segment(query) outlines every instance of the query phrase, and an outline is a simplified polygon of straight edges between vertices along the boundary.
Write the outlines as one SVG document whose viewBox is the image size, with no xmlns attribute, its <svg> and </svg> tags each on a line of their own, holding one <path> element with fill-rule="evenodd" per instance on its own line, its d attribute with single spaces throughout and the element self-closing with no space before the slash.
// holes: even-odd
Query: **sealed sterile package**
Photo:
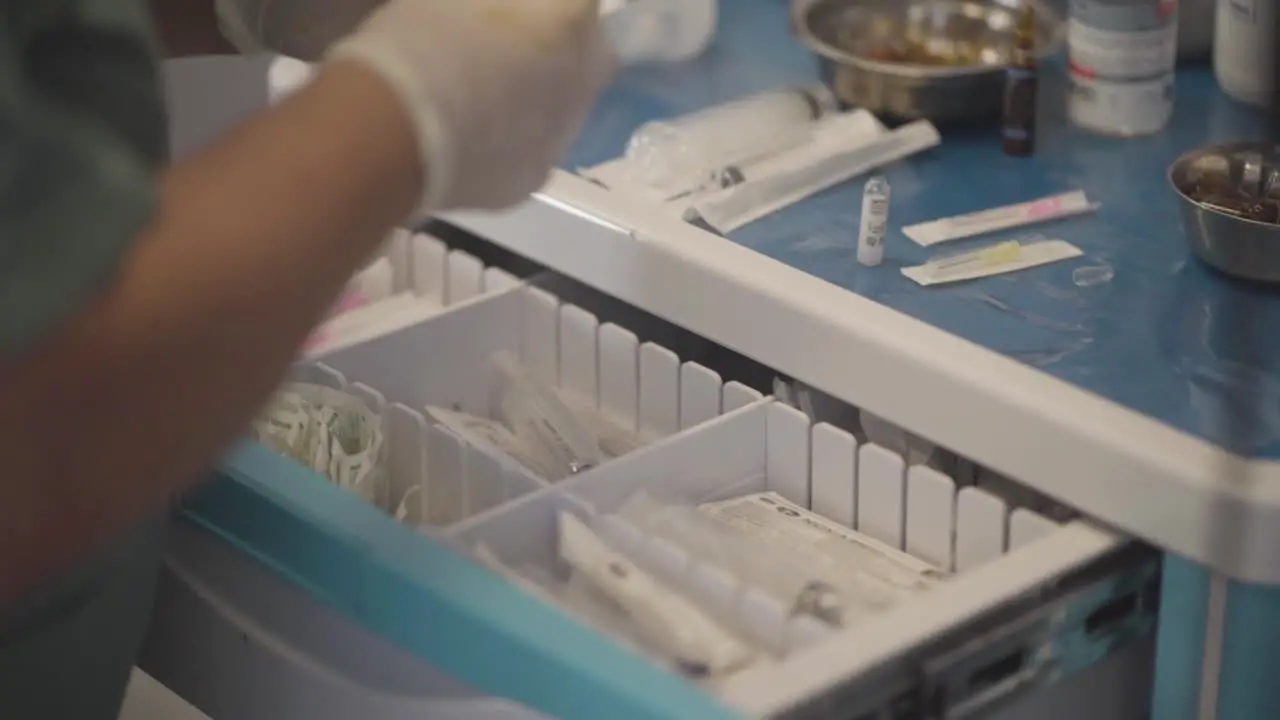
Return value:
<svg viewBox="0 0 1280 720">
<path fill-rule="evenodd" d="M 609 545 L 583 521 L 570 514 L 561 512 L 557 521 L 558 556 L 568 570 L 567 575 L 534 565 L 506 563 L 484 544 L 474 548 L 475 558 L 530 594 L 558 605 L 580 621 L 700 682 L 724 676 L 750 665 L 760 655 L 750 645 L 684 595 L 634 563 L 629 557 Z"/>
<path fill-rule="evenodd" d="M 682 665 L 659 644 L 648 638 L 637 624 L 633 622 L 625 609 L 595 588 L 583 574 L 571 570 L 567 580 L 558 578 L 543 568 L 529 565 L 510 565 L 501 560 L 488 546 L 481 544 L 472 551 L 478 561 L 524 591 L 546 602 L 557 605 L 579 621 L 649 658 L 683 672 Z"/>
<path fill-rule="evenodd" d="M 612 189 L 662 202 L 702 191 L 717 169 L 749 163 L 807 142 L 810 128 L 816 120 L 834 112 L 836 101 L 827 88 L 818 85 L 771 90 L 710 107 L 684 116 L 648 123 L 637 129 L 630 139 L 622 157 L 595 167 L 580 169 L 582 175 Z"/>
<path fill-rule="evenodd" d="M 677 215 L 685 215 L 704 197 L 718 193 L 727 188 L 760 181 L 792 170 L 797 165 L 811 164 L 815 158 L 837 154 L 848 148 L 859 146 L 888 131 L 874 115 L 863 109 L 840 113 L 831 112 L 814 119 L 770 128 L 760 137 L 740 145 L 735 152 L 718 152 L 700 156 L 700 163 L 669 166 L 662 181 L 657 183 L 637 165 L 637 158 L 629 155 L 580 171 L 583 176 L 619 193 L 661 204 Z M 699 153 L 705 152 L 710 145 L 702 143 L 695 146 Z M 726 137 L 734 133 L 719 133 L 713 137 Z"/>
<path fill-rule="evenodd" d="M 797 563 L 788 549 L 771 545 L 764 539 L 744 532 L 709 515 L 695 507 L 662 505 L 643 492 L 625 502 L 615 515 L 648 536 L 670 542 L 696 560 L 726 572 L 752 588 L 769 596 L 795 614 L 807 614 L 835 628 L 843 624 L 843 601 L 838 597 L 819 606 L 805 606 L 804 602 L 815 587 L 827 587 L 801 563 Z"/>
<path fill-rule="evenodd" d="M 513 353 L 503 352 L 492 357 L 495 381 L 492 387 L 489 418 L 440 407 L 425 407 L 428 419 L 447 430 L 460 440 L 491 456 L 512 460 L 546 481 L 558 481 L 640 448 L 646 443 L 637 431 L 622 426 L 603 415 L 595 407 L 573 396 L 561 397 L 557 389 L 526 373 Z"/>
<path fill-rule="evenodd" d="M 697 559 L 719 567 L 790 608 L 794 615 L 808 615 L 832 626 L 849 626 L 906 598 L 932 588 L 945 575 L 941 570 L 851 529 L 838 525 L 787 501 L 775 493 L 761 493 L 695 507 L 665 506 L 642 494 L 628 500 L 618 515 L 645 533 L 667 539 Z"/>
<path fill-rule="evenodd" d="M 606 414 L 601 412 L 592 404 L 572 395 L 567 395 L 561 399 L 579 419 L 590 427 L 597 437 L 601 453 L 606 460 L 621 457 L 645 446 L 646 442 L 642 434 L 633 427 L 625 427 Z"/>
<path fill-rule="evenodd" d="M 628 195 L 661 203 L 677 201 L 720 189 L 735 176 L 743 175 L 742 168 L 750 168 L 780 154 L 791 151 L 812 141 L 812 131 L 806 124 L 781 129 L 735 154 L 724 155 L 700 165 L 689 166 L 665 179 L 659 184 L 649 184 L 644 175 L 636 166 L 635 160 L 624 156 L 581 171 L 583 176 L 608 188 Z"/>
<path fill-rule="evenodd" d="M 753 536 L 766 539 L 773 545 L 795 550 L 794 561 L 798 563 L 812 562 L 815 566 L 837 571 L 833 584 L 865 587 L 871 593 L 883 592 L 900 596 L 926 591 L 947 575 L 940 569 L 875 539 L 826 519 L 787 500 L 775 492 L 764 492 L 724 501 L 704 504 L 698 508 L 711 517 Z"/>
<path fill-rule="evenodd" d="M 583 522 L 570 514 L 562 513 L 559 519 L 559 549 L 561 558 L 597 590 L 622 609 L 641 634 L 688 674 L 697 677 L 721 676 L 749 666 L 757 655 L 754 649 L 683 594 L 671 588 L 610 547 Z"/>
<path fill-rule="evenodd" d="M 381 465 L 384 441 L 380 418 L 358 398 L 345 392 L 318 385 L 291 383 L 284 386 L 252 426 L 257 439 L 265 445 L 300 462 L 375 505 L 385 509 L 385 474 Z"/>
<path fill-rule="evenodd" d="M 922 286 L 929 286 L 963 281 L 1015 272 L 1082 256 L 1084 252 L 1070 243 L 1062 240 L 1042 238 L 1027 242 L 1010 240 L 969 251 L 951 254 L 932 259 L 925 264 L 901 269 L 902 274 Z"/>
<path fill-rule="evenodd" d="M 929 246 L 940 243 L 1075 216 L 1094 211 L 1099 205 L 1090 201 L 1082 189 L 1025 202 L 927 222 L 904 227 L 902 233 L 922 246 Z"/>
<path fill-rule="evenodd" d="M 929 121 L 920 120 L 887 132 L 872 134 L 831 132 L 820 141 L 803 145 L 791 152 L 782 154 L 757 170 L 758 175 L 696 199 L 684 215 L 689 220 L 702 220 L 720 232 L 731 232 L 835 185 L 893 162 L 938 145 L 942 141 L 937 130 Z"/>
<path fill-rule="evenodd" d="M 436 407 L 427 407 L 426 411 L 428 418 L 446 429 L 459 439 L 489 455 L 501 458 L 509 458 L 544 479 L 561 479 L 562 468 L 555 457 L 546 452 L 537 444 L 525 441 L 515 435 L 511 429 L 502 422 L 465 413 Z"/>
<path fill-rule="evenodd" d="M 544 455 L 537 465 L 555 469 L 547 479 L 558 480 L 599 465 L 605 459 L 598 436 L 590 425 L 572 411 L 553 389 L 536 381 L 527 375 L 513 354 L 504 352 L 494 355 L 493 362 L 499 376 L 497 409 L 500 417 L 529 452 Z"/>
</svg>

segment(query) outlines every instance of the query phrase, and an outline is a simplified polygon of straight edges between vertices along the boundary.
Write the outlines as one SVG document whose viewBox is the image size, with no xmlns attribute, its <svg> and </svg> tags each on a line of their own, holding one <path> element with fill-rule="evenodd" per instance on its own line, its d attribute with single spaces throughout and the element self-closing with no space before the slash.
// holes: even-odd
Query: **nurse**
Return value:
<svg viewBox="0 0 1280 720">
<path fill-rule="evenodd" d="M 0 468 L 0 718 L 114 720 L 147 621 L 168 501 L 194 484 L 251 420 L 285 372 L 301 343 L 356 268 L 374 252 L 389 229 L 411 217 L 458 208 L 503 208 L 538 188 L 562 154 L 612 71 L 612 59 L 598 30 L 596 0 L 353 0 L 379 7 L 355 29 L 321 21 L 309 2 L 296 20 L 276 11 L 255 37 L 269 46 L 329 48 L 313 83 L 196 155 L 167 167 L 164 111 L 158 75 L 158 25 L 172 52 L 207 51 L 218 43 L 208 0 L 76 0 L 0 0 Z"/>
</svg>

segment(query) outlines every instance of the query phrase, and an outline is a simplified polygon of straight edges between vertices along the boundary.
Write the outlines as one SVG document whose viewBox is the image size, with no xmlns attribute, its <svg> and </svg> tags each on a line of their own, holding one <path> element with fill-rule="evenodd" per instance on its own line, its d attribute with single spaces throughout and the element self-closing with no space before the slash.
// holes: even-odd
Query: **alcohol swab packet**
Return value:
<svg viewBox="0 0 1280 720">
<path fill-rule="evenodd" d="M 934 259 L 922 265 L 902 269 L 902 274 L 923 286 L 928 286 L 974 279 L 1019 271 L 1064 260 L 1082 256 L 1083 252 L 1077 247 L 1063 240 L 1049 239 L 1024 243 L 1015 240 L 999 243 L 975 250 Z"/>
<path fill-rule="evenodd" d="M 1099 204 L 1090 202 L 1083 190 L 1076 190 L 1030 201 L 947 218 L 938 219 L 905 227 L 901 230 L 905 235 L 920 245 L 928 247 L 935 244 L 1029 225 L 1082 214 L 1095 211 Z"/>
</svg>

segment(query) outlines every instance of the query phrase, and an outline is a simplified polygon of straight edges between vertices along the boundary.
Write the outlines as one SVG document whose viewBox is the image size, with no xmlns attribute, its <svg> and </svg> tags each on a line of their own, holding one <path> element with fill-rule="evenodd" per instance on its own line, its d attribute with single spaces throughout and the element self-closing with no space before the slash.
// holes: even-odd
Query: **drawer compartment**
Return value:
<svg viewBox="0 0 1280 720">
<path fill-rule="evenodd" d="M 731 409 L 759 399 L 759 393 L 736 383 L 725 385 L 715 373 L 695 363 L 681 363 L 676 355 L 658 344 L 639 342 L 634 334 L 616 325 L 599 323 L 590 313 L 535 287 L 527 286 L 461 304 L 427 321 L 401 326 L 369 340 L 317 354 L 317 360 L 297 368 L 292 379 L 350 391 L 380 414 L 387 447 L 385 465 L 388 487 L 383 507 L 406 514 L 413 525 L 446 526 L 546 484 L 546 480 L 505 456 L 497 458 L 429 420 L 424 411 L 429 405 L 484 417 L 494 417 L 496 378 L 491 358 L 504 351 L 519 356 L 526 372 L 537 382 L 559 390 L 562 397 L 645 443 L 717 417 L 724 407 Z"/>
<path fill-rule="evenodd" d="M 949 469 L 962 463 L 909 464 L 900 454 L 774 401 L 607 323 L 537 287 L 526 286 L 466 301 L 439 315 L 325 352 L 299 368 L 294 378 L 350 390 L 378 409 L 387 430 L 389 495 L 402 497 L 429 477 L 419 532 L 290 460 L 249 442 L 224 465 L 224 479 L 190 500 L 187 517 L 245 551 L 357 625 L 468 685 L 557 717 L 639 719 L 759 717 L 798 718 L 987 717 L 1096 664 L 1151 633 L 1156 565 L 1148 552 L 1085 522 L 1057 522 L 1034 501 Z M 817 633 L 740 583 L 721 595 L 719 612 L 781 655 L 704 687 L 600 632 L 598 621 L 582 622 L 474 559 L 479 546 L 503 565 L 538 569 L 543 578 L 562 579 L 554 523 L 564 509 L 592 524 L 641 490 L 668 505 L 691 505 L 765 490 L 954 574 L 933 589 L 843 630 Z M 491 404 L 493 352 L 516 352 L 530 373 L 645 438 L 645 447 L 554 484 L 437 427 L 420 410 L 429 404 L 484 414 Z M 665 579 L 678 586 L 686 576 L 676 572 Z"/>
<path fill-rule="evenodd" d="M 926 466 L 907 467 L 900 457 L 822 424 L 811 428 L 804 416 L 793 409 L 768 401 L 726 416 L 699 429 L 475 519 L 454 531 L 463 548 L 480 548 L 506 566 L 540 578 L 566 579 L 568 570 L 557 556 L 556 517 L 565 511 L 591 522 L 614 547 L 690 597 L 706 598 L 708 611 L 745 631 L 760 647 L 770 643 L 784 651 L 778 664 L 763 663 L 718 682 L 714 693 L 749 716 L 800 718 L 900 717 L 987 717 L 1151 634 L 1154 617 L 1155 558 L 1118 537 L 1079 521 L 1060 524 L 975 486 L 959 487 L 944 474 Z M 957 573 L 938 586 L 855 626 L 816 635 L 784 607 L 741 583 L 726 592 L 723 579 L 709 592 L 706 577 L 732 577 L 686 556 L 673 560 L 664 539 L 617 527 L 618 517 L 606 517 L 639 491 L 665 504 L 689 506 L 769 490 L 806 505 L 811 488 L 826 485 L 828 499 L 850 494 L 841 512 L 868 535 Z M 1117 697 L 1114 703 L 1132 708 L 1132 699 Z M 844 454 L 836 463 L 834 446 Z"/>
<path fill-rule="evenodd" d="M 481 452 L 428 422 L 419 409 L 428 404 L 484 414 L 491 386 L 490 356 L 497 351 L 517 352 L 529 372 L 651 442 L 762 398 L 758 392 L 737 383 L 722 383 L 717 374 L 695 363 L 683 363 L 672 353 L 532 286 L 521 286 L 506 292 L 473 298 L 422 321 L 390 329 L 374 338 L 318 353 L 296 369 L 293 379 L 348 390 L 379 411 L 386 431 L 389 486 L 406 492 L 427 473 L 431 473 L 430 512 L 420 532 L 388 517 L 389 496 L 381 509 L 334 485 L 310 469 L 255 442 L 245 442 L 222 464 L 222 478 L 187 500 L 185 518 L 246 553 L 358 625 L 402 647 L 456 677 L 563 717 L 582 716 L 584 707 L 629 706 L 616 717 L 673 717 L 652 705 L 698 708 L 697 718 L 713 718 L 724 711 L 711 700 L 534 599 L 526 597 L 448 547 L 447 527 L 493 505 L 548 488 L 548 483 L 517 466 Z M 598 675 L 602 667 L 611 667 L 610 678 L 569 695 L 561 690 L 577 675 Z M 495 656 L 521 663 L 520 669 L 493 680 Z"/>
<path fill-rule="evenodd" d="M 438 239 L 428 234 L 397 230 L 390 235 L 383 248 L 368 266 L 351 280 L 329 316 L 308 341 L 307 353 L 316 354 L 372 338 L 398 327 L 422 321 L 450 307 L 480 296 L 511 289 L 519 284 L 520 280 L 501 268 L 487 267 L 476 257 L 462 250 L 451 249 Z"/>
</svg>

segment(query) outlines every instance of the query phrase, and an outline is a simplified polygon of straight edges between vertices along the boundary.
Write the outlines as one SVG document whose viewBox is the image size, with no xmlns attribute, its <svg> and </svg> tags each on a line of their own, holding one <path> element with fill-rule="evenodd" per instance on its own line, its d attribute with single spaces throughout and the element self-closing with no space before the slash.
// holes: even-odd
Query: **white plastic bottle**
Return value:
<svg viewBox="0 0 1280 720">
<path fill-rule="evenodd" d="M 857 261 L 864 266 L 871 267 L 878 266 L 884 259 L 884 241 L 888 223 L 891 192 L 887 179 L 882 176 L 875 176 L 866 183 L 864 190 L 857 251 Z"/>
<path fill-rule="evenodd" d="M 1129 137 L 1156 133 L 1166 126 L 1173 114 L 1178 31 L 1178 0 L 1072 0 L 1067 28 L 1070 92 L 1068 100 L 1068 115 L 1077 126 L 1106 135 Z"/>
<path fill-rule="evenodd" d="M 602 23 L 623 66 L 655 62 L 672 62 L 690 59 L 702 53 L 714 38 L 718 17 L 718 0 L 603 0 L 601 4 Z"/>
<path fill-rule="evenodd" d="M 1269 101 L 1274 83 L 1273 70 L 1276 0 L 1218 0 L 1217 5 L 1213 59 L 1215 75 L 1223 91 L 1240 102 L 1261 106 Z"/>
</svg>

